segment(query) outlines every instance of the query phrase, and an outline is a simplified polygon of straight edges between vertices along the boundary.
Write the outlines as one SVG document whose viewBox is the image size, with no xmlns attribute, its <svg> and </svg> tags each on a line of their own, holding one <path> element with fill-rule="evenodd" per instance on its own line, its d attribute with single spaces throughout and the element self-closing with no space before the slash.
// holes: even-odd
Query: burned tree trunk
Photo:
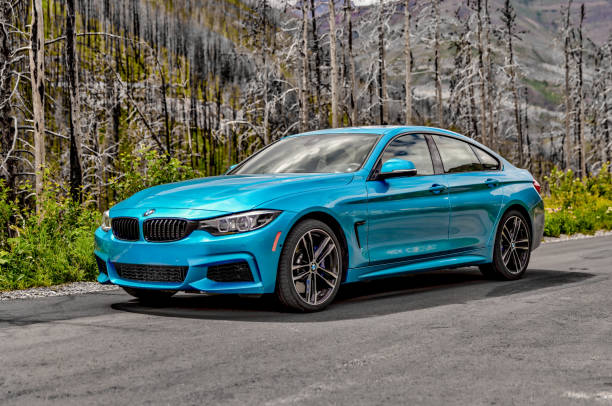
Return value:
<svg viewBox="0 0 612 406">
<path fill-rule="evenodd" d="M 42 0 L 32 0 L 31 35 L 31 46 L 29 51 L 30 73 L 32 92 L 32 105 L 34 128 L 35 188 L 36 196 L 36 209 L 39 214 L 41 209 L 43 186 L 43 170 L 45 163 L 45 149 L 44 140 L 45 128 L 44 105 L 45 86 L 44 81 L 45 72 L 44 57 L 44 19 L 42 4 Z"/>
<path fill-rule="evenodd" d="M 329 18 L 330 40 L 330 45 L 331 81 L 331 103 L 332 127 L 336 129 L 339 125 L 338 118 L 338 66 L 336 51 L 336 20 L 334 0 L 329 0 Z"/>
<path fill-rule="evenodd" d="M 405 64 L 405 115 L 406 125 L 412 124 L 412 78 L 411 70 L 412 62 L 411 55 L 410 32 L 410 22 L 411 18 L 409 6 L 410 0 L 405 0 L 404 30 L 405 42 L 404 50 Z"/>
<path fill-rule="evenodd" d="M 495 141 L 494 112 L 493 108 L 494 100 L 494 78 L 491 55 L 492 54 L 490 36 L 490 28 L 491 24 L 489 10 L 488 0 L 484 0 L 484 11 L 485 15 L 484 28 L 485 32 L 486 54 L 485 60 L 487 75 L 486 74 L 488 109 L 488 136 L 490 147 L 495 147 Z"/>
<path fill-rule="evenodd" d="M 4 178 L 9 189 L 10 194 L 9 199 L 13 197 L 15 184 L 16 162 L 11 155 L 14 153 L 17 134 L 14 127 L 14 118 L 11 106 L 11 85 L 10 66 L 12 50 L 10 35 L 10 19 L 11 13 L 9 0 L 0 2 L 0 178 Z"/>
<path fill-rule="evenodd" d="M 580 176 L 584 178 L 587 176 L 586 165 L 586 149 L 584 133 L 585 120 L 584 119 L 584 93 L 583 86 L 584 82 L 583 75 L 583 39 L 582 28 L 585 10 L 583 2 L 580 11 L 580 20 L 578 32 L 578 63 L 577 61 L 578 69 L 578 97 L 579 95 L 577 121 L 578 130 L 579 160 Z"/>
<path fill-rule="evenodd" d="M 301 78 L 299 89 L 300 107 L 300 127 L 301 131 L 306 131 L 307 127 L 308 115 L 307 93 L 308 81 L 308 20 L 307 12 L 308 4 L 305 0 L 302 4 L 302 38 L 301 57 L 302 61 Z"/>
<path fill-rule="evenodd" d="M 319 49 L 319 40 L 317 27 L 316 8 L 315 0 L 310 0 L 310 4 L 305 6 L 310 8 L 313 40 L 313 45 L 312 49 L 314 60 L 314 77 L 315 81 L 314 86 L 314 90 L 316 114 L 320 125 L 322 122 L 321 92 L 322 81 L 321 70 L 322 65 L 321 60 L 321 53 Z M 306 30 L 306 39 L 308 36 L 308 27 L 303 28 Z M 308 24 L 307 17 L 304 21 Z M 308 53 L 306 53 L 306 57 L 308 58 Z M 305 4 L 306 0 L 303 0 Z"/>
<path fill-rule="evenodd" d="M 486 88 L 485 84 L 486 78 L 484 63 L 484 53 L 486 48 L 483 42 L 484 41 L 482 15 L 482 0 L 477 0 L 477 17 L 478 25 L 477 29 L 478 39 L 478 73 L 480 93 L 480 102 L 481 104 L 480 109 L 481 123 L 480 121 L 481 129 L 481 142 L 486 145 L 488 144 L 486 113 L 487 107 Z"/>
<path fill-rule="evenodd" d="M 350 70 L 350 98 L 351 120 L 351 125 L 355 126 L 358 125 L 357 110 L 357 89 L 354 52 L 353 51 L 353 38 L 352 15 L 352 10 L 350 0 L 345 0 L 345 9 L 348 22 L 348 46 Z"/>
<path fill-rule="evenodd" d="M 66 57 L 69 97 L 69 136 L 70 148 L 69 152 L 70 160 L 70 192 L 71 196 L 74 201 L 81 201 L 82 174 L 83 172 L 81 164 L 81 144 L 82 140 L 81 133 L 78 70 L 78 64 L 76 54 L 75 10 L 75 4 L 74 0 L 67 0 L 66 31 Z"/>
<path fill-rule="evenodd" d="M 564 30 L 564 57 L 565 85 L 564 89 L 565 109 L 565 116 L 564 120 L 565 132 L 564 148 L 563 152 L 564 156 L 564 165 L 566 170 L 571 168 L 571 155 L 573 151 L 571 134 L 570 131 L 570 116 L 571 112 L 570 101 L 570 95 L 571 91 L 570 84 L 570 67 L 569 63 L 570 51 L 570 37 L 569 33 L 570 27 L 570 12 L 572 0 L 568 0 Z"/>
<path fill-rule="evenodd" d="M 379 123 L 383 125 L 388 123 L 387 98 L 387 81 L 385 63 L 385 39 L 384 32 L 385 34 L 384 19 L 384 4 L 383 0 L 380 0 L 379 8 L 378 35 L 378 54 L 379 70 L 378 74 L 379 90 L 379 100 L 380 104 L 379 117 Z"/>
<path fill-rule="evenodd" d="M 520 166 L 524 165 L 523 138 L 519 97 L 518 92 L 516 68 L 515 66 L 513 44 L 512 40 L 516 35 L 516 25 L 515 27 L 516 14 L 509 0 L 505 0 L 504 8 L 502 11 L 502 20 L 505 26 L 507 41 L 507 57 L 509 70 L 511 91 L 513 100 L 515 120 L 518 144 L 518 165 Z"/>
<path fill-rule="evenodd" d="M 436 92 L 437 116 L 437 123 L 439 126 L 443 126 L 443 117 L 442 94 L 442 87 L 440 69 L 441 69 L 440 62 L 440 21 L 441 17 L 440 12 L 440 0 L 434 0 L 435 26 L 435 30 L 434 47 L 435 51 L 434 60 L 435 82 Z"/>
</svg>

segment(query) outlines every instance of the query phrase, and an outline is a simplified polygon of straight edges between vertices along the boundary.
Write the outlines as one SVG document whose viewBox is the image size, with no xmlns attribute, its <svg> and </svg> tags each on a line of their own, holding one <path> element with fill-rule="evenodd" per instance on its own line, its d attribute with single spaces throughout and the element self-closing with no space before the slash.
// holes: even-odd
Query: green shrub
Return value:
<svg viewBox="0 0 612 406">
<path fill-rule="evenodd" d="M 94 233 L 101 220 L 101 215 L 96 207 L 74 203 L 61 189 L 58 185 L 46 184 L 42 202 L 42 215 L 38 215 L 31 206 L 21 207 L 14 201 L 8 199 L 8 191 L 0 179 L 0 290 L 18 289 L 79 281 L 94 281 L 97 275 L 97 268 L 94 256 Z M 156 151 L 145 149 L 132 154 L 121 154 L 119 165 L 122 175 L 114 180 L 112 187 L 117 201 L 122 200 L 145 188 L 164 183 L 174 182 L 196 177 L 198 173 L 175 158 L 169 160 Z M 86 197 L 83 201 L 96 201 Z"/>
<path fill-rule="evenodd" d="M 150 149 L 142 149 L 131 153 L 124 153 L 120 154 L 118 163 L 119 171 L 122 175 L 115 178 L 110 184 L 117 202 L 125 199 L 137 192 L 146 188 L 161 184 L 175 182 L 195 178 L 200 173 L 175 158 L 168 159 L 166 155 L 159 154 L 158 151 Z"/>
<path fill-rule="evenodd" d="M 94 245 L 93 234 L 100 221 L 100 213 L 94 208 L 81 206 L 64 197 L 58 187 L 47 187 L 47 191 L 43 197 L 42 210 L 43 216 L 36 214 L 32 208 L 20 208 L 13 202 L 7 202 L 6 191 L 2 185 L 0 191 L 0 220 L 2 229 L 11 229 L 11 236 L 4 234 L 0 244 L 0 290 L 17 289 L 38 286 L 46 286 L 73 281 L 94 280 L 96 275 L 96 264 L 92 254 Z"/>
<path fill-rule="evenodd" d="M 562 234 L 593 233 L 598 230 L 612 230 L 612 176 L 605 165 L 597 175 L 584 180 L 577 177 L 571 170 L 564 172 L 555 168 L 546 179 L 550 189 L 550 195 L 544 198 L 546 210 L 545 235 L 557 237 Z"/>
</svg>

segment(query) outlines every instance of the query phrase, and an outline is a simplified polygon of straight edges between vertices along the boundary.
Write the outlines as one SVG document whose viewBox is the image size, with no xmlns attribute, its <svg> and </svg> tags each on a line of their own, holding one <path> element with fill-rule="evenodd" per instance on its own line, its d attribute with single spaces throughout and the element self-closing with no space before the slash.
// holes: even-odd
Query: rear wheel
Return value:
<svg viewBox="0 0 612 406">
<path fill-rule="evenodd" d="M 484 276 L 506 280 L 513 280 L 521 278 L 526 270 L 529 262 L 532 243 L 532 238 L 530 229 L 528 223 L 523 214 L 516 210 L 509 210 L 502 218 L 497 231 L 495 243 L 492 263 L 481 265 L 480 269 Z"/>
<path fill-rule="evenodd" d="M 322 310 L 332 302 L 338 291 L 341 281 L 343 267 L 341 246 L 335 234 L 331 228 L 321 221 L 310 219 L 299 223 L 289 234 L 284 245 L 279 262 L 277 281 L 277 296 L 281 303 L 290 309 L 303 312 L 312 312 Z"/>
<path fill-rule="evenodd" d="M 142 289 L 126 287 L 122 287 L 127 293 L 139 299 L 140 302 L 152 304 L 162 303 L 167 300 L 176 293 L 176 291 L 166 290 L 156 290 Z"/>
</svg>

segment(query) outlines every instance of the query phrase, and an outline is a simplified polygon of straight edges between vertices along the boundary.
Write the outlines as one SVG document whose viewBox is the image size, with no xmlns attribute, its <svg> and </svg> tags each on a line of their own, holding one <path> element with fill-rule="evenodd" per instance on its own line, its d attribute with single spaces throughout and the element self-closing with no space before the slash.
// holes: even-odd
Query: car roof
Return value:
<svg viewBox="0 0 612 406">
<path fill-rule="evenodd" d="M 332 128 L 313 131 L 291 135 L 287 137 L 305 136 L 309 135 L 326 134 L 369 134 L 382 136 L 382 142 L 386 142 L 390 139 L 399 134 L 411 132 L 420 132 L 424 133 L 437 134 L 454 137 L 471 143 L 476 145 L 500 159 L 506 164 L 510 163 L 496 152 L 484 145 L 471 138 L 449 130 L 434 127 L 424 126 L 391 125 L 385 126 L 378 126 L 362 126 L 354 127 Z"/>
<path fill-rule="evenodd" d="M 292 135 L 293 136 L 298 136 L 324 134 L 342 134 L 344 133 L 359 134 L 394 135 L 405 132 L 421 132 L 434 133 L 452 136 L 463 139 L 470 140 L 470 138 L 452 131 L 434 127 L 422 126 L 407 126 L 392 125 L 388 126 L 363 126 L 355 127 L 333 128 L 318 130 Z"/>
</svg>

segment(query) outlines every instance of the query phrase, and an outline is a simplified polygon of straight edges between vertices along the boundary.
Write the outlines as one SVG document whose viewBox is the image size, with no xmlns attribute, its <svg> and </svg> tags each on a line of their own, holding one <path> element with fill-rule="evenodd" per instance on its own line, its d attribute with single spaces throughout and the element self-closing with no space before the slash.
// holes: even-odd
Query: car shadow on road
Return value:
<svg viewBox="0 0 612 406">
<path fill-rule="evenodd" d="M 248 298 L 230 295 L 205 296 L 196 294 L 175 296 L 163 304 L 154 307 L 142 304 L 135 300 L 112 304 L 112 309 L 156 316 L 260 322 L 316 322 L 363 318 L 466 302 L 510 295 L 584 281 L 596 275 L 588 273 L 535 269 L 529 269 L 524 278 L 516 281 L 493 281 L 485 279 L 476 268 L 461 268 L 459 269 L 419 273 L 373 281 L 356 283 L 342 286 L 336 300 L 323 312 L 307 314 L 288 313 L 283 311 L 272 297 Z"/>
</svg>

